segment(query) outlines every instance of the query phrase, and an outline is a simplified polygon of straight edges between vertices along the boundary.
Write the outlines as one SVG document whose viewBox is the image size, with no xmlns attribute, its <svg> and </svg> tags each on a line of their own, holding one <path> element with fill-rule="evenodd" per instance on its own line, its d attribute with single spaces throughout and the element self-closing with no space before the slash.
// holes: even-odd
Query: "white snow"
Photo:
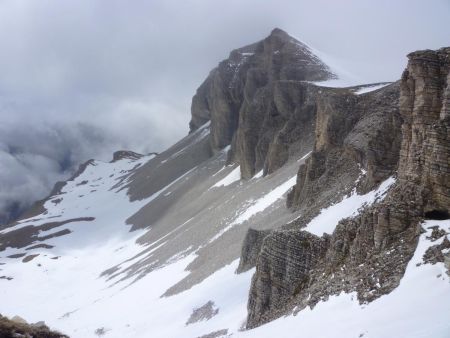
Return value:
<svg viewBox="0 0 450 338">
<path fill-rule="evenodd" d="M 165 262 L 163 266 L 135 279 L 120 280 L 131 265 L 146 258 L 159 248 L 170 244 L 170 235 L 189 224 L 194 218 L 179 221 L 174 229 L 145 247 L 135 242 L 145 231 L 130 232 L 126 220 L 143 206 L 160 196 L 170 193 L 170 189 L 175 183 L 188 178 L 189 171 L 143 201 L 130 202 L 125 187 L 134 168 L 145 163 L 150 157 L 137 160 L 124 159 L 114 163 L 95 162 L 87 167 L 85 172 L 64 187 L 61 194 L 52 199 L 61 198 L 61 203 L 46 202 L 48 213 L 39 220 L 24 220 L 14 228 L 82 217 L 95 217 L 95 222 L 83 221 L 73 222 L 44 233 L 48 234 L 61 229 L 70 229 L 72 234 L 50 239 L 45 242 L 55 246 L 52 250 L 34 249 L 26 253 L 40 255 L 27 263 L 4 256 L 24 251 L 10 248 L 1 253 L 0 275 L 14 278 L 10 280 L 0 279 L 0 314 L 10 316 L 19 315 L 30 322 L 45 320 L 47 324 L 68 334 L 73 338 L 98 337 L 95 331 L 103 327 L 106 337 L 156 338 L 197 337 L 226 328 L 232 337 L 333 337 L 338 338 L 359 337 L 362 333 L 364 338 L 401 337 L 409 338 L 430 337 L 442 338 L 450 336 L 450 280 L 442 263 L 417 265 L 428 247 L 440 243 L 442 239 L 432 243 L 426 239 L 430 234 L 429 226 L 438 225 L 450 234 L 450 221 L 426 221 L 423 226 L 428 231 L 420 236 L 418 247 L 398 288 L 370 304 L 360 305 L 353 294 L 343 294 L 330 297 L 328 301 L 319 303 L 313 310 L 307 308 L 296 315 L 286 316 L 253 330 L 241 331 L 247 315 L 247 301 L 253 270 L 237 275 L 238 259 L 221 268 L 191 289 L 170 297 L 160 297 L 168 288 L 189 275 L 187 268 L 196 257 L 195 253 L 187 254 L 191 249 L 181 250 Z M 354 192 L 340 202 L 323 210 L 305 229 L 318 235 L 332 232 L 340 219 L 357 214 L 360 208 L 383 198 L 395 180 L 391 178 L 381 184 L 379 188 L 364 195 L 358 195 Z M 243 223 L 279 202 L 296 181 L 296 175 L 285 180 L 255 200 L 248 200 L 239 207 L 229 224 L 216 235 L 215 240 L 232 227 Z M 193 310 L 202 306 L 212 300 L 219 313 L 211 319 L 185 325 Z M 240 180 L 240 168 L 236 167 L 214 186 L 226 186 Z M 99 274 L 115 265 L 118 269 L 110 280 Z M 258 184 L 267 180 L 261 179 L 249 184 Z"/>
<path fill-rule="evenodd" d="M 307 153 L 299 159 L 296 161 L 299 162 L 307 158 L 311 155 L 312 151 L 311 151 Z"/>
<path fill-rule="evenodd" d="M 356 85 L 360 84 L 364 81 L 341 66 L 339 60 L 332 56 L 317 49 L 295 37 L 291 36 L 298 41 L 301 41 L 300 47 L 304 47 L 302 45 L 306 46 L 312 54 L 316 56 L 324 63 L 328 66 L 330 72 L 334 74 L 337 78 L 324 81 L 311 82 L 324 87 L 347 87 Z"/>
<path fill-rule="evenodd" d="M 60 220 L 83 216 L 95 216 L 96 222 L 76 222 L 65 225 L 74 232 L 69 235 L 52 239 L 47 242 L 57 246 L 50 251 L 40 249 L 30 250 L 30 254 L 41 254 L 29 263 L 22 263 L 20 259 L 1 258 L 6 264 L 0 266 L 2 275 L 13 277 L 12 282 L 0 278 L 0 313 L 10 316 L 19 315 L 32 323 L 44 319 L 49 325 L 77 338 L 99 337 L 94 331 L 103 327 L 106 332 L 105 337 L 161 338 L 184 337 L 197 337 L 226 328 L 232 337 L 331 337 L 342 338 L 363 336 L 372 338 L 393 337 L 434 337 L 441 338 L 448 337 L 450 332 L 450 282 L 442 264 L 417 266 L 426 248 L 443 240 L 431 243 L 426 239 L 431 230 L 421 235 L 418 248 L 398 288 L 391 293 L 369 304 L 359 305 L 354 294 L 342 294 L 320 303 L 312 310 L 308 308 L 295 315 L 283 317 L 253 330 L 240 331 L 246 320 L 248 294 L 253 270 L 237 275 L 238 260 L 222 268 L 190 289 L 171 297 L 160 297 L 168 288 L 188 275 L 187 267 L 196 257 L 195 253 L 187 255 L 185 250 L 174 255 L 164 266 L 149 273 L 132 283 L 128 280 L 120 282 L 121 273 L 132 264 L 146 257 L 138 255 L 145 248 L 135 243 L 142 232 L 128 232 L 126 218 L 152 199 L 166 191 L 175 182 L 185 178 L 188 172 L 146 200 L 130 203 L 126 191 L 121 189 L 126 182 L 129 171 L 137 164 L 144 163 L 143 159 L 134 162 L 124 160 L 114 164 L 96 162 L 74 181 L 67 184 L 58 198 L 64 199 L 58 204 L 46 204 L 49 210 L 47 217 L 58 216 Z M 325 210 L 308 225 L 309 231 L 318 233 L 331 232 L 339 219 L 355 214 L 361 206 L 382 198 L 394 181 L 391 177 L 376 190 L 361 196 L 354 193 L 339 203 Z M 244 208 L 231 223 L 236 225 L 249 219 L 274 204 L 296 183 L 295 175 Z M 194 309 L 202 306 L 212 300 L 219 313 L 210 319 L 187 325 L 186 322 Z M 169 233 L 148 246 L 147 256 L 163 245 L 169 245 Z M 109 280 L 98 275 L 112 266 L 118 266 L 118 276 Z M 438 225 L 450 232 L 450 221 L 426 221 L 424 227 Z M 177 226 L 174 231 L 188 224 L 192 218 Z M 85 209 L 95 201 L 96 209 Z M 323 222 L 334 225 L 325 229 Z M 94 181 L 96 192 L 91 192 Z M 21 226 L 27 225 L 31 221 L 24 221 Z M 89 183 L 79 185 L 85 179 Z"/>
<path fill-rule="evenodd" d="M 236 218 L 230 225 L 233 226 L 237 224 L 243 223 L 245 221 L 249 219 L 254 215 L 258 213 L 263 211 L 283 196 L 290 188 L 296 184 L 296 180 L 297 176 L 295 175 L 285 182 L 262 197 L 257 200 L 249 207 Z"/>
<path fill-rule="evenodd" d="M 75 338 L 96 337 L 95 331 L 103 327 L 107 332 L 107 337 L 154 337 L 158 338 L 171 337 L 196 337 L 225 328 L 237 333 L 246 317 L 246 301 L 253 270 L 239 275 L 234 274 L 238 264 L 238 260 L 221 269 L 188 291 L 171 297 L 160 297 L 168 287 L 187 276 L 186 266 L 194 259 L 195 255 L 181 257 L 173 263 L 152 272 L 145 277 L 126 287 L 121 283 L 107 287 L 103 278 L 98 278 L 98 272 L 115 261 L 132 254 L 129 241 L 117 251 L 118 243 L 96 247 L 91 250 L 81 250 L 55 260 L 38 257 L 33 260 L 35 267 L 23 269 L 24 264 L 20 262 L 9 265 L 4 273 L 14 276 L 14 287 L 9 287 L 8 283 L 3 283 L 1 292 L 2 298 L 2 312 L 11 316 L 18 313 L 27 320 L 32 322 L 45 318 L 48 324 L 57 328 Z M 186 322 L 194 309 L 212 300 L 220 312 L 208 321 L 203 321 L 186 326 Z M 30 279 L 39 288 L 39 292 L 29 286 Z M 42 268 L 35 265 L 42 264 Z M 17 302 L 19 296 L 21 301 Z"/>
<path fill-rule="evenodd" d="M 253 178 L 255 179 L 263 177 L 263 170 L 260 170 L 259 172 L 255 174 Z"/>
<path fill-rule="evenodd" d="M 360 88 L 353 92 L 357 95 L 365 94 L 366 93 L 371 92 L 384 87 L 390 84 L 391 83 L 385 83 L 383 84 L 379 84 L 375 85 L 367 86 Z"/>
<path fill-rule="evenodd" d="M 231 171 L 228 175 L 221 180 L 214 184 L 213 187 L 217 187 L 228 186 L 240 180 L 241 178 L 240 166 L 237 166 L 236 168 Z M 222 171 L 222 170 L 223 169 L 219 170 Z"/>
<path fill-rule="evenodd" d="M 395 182 L 395 178 L 391 177 L 380 184 L 379 188 L 364 195 L 358 195 L 354 190 L 350 196 L 346 197 L 341 201 L 327 208 L 322 210 L 320 214 L 310 221 L 304 229 L 305 230 L 321 237 L 323 233 L 331 234 L 340 220 L 348 217 L 357 215 L 361 207 L 370 205 L 377 201 L 381 201 L 384 197 L 389 189 Z"/>
<path fill-rule="evenodd" d="M 101 255 L 104 260 L 108 260 L 113 246 L 104 251 L 105 246 L 78 255 L 79 264 L 74 260 L 63 261 L 64 271 L 55 260 L 53 268 L 45 261 L 50 278 L 41 279 L 35 271 L 20 269 L 20 263 L 16 266 L 24 281 L 32 277 L 35 285 L 39 285 L 40 291 L 36 300 L 36 294 L 29 289 L 27 304 L 15 305 L 15 313 L 25 313 L 25 319 L 58 316 L 50 324 L 58 327 L 73 337 L 96 337 L 95 330 L 102 327 L 108 330 L 107 337 L 196 337 L 226 328 L 234 337 L 291 337 L 295 338 L 328 337 L 342 338 L 363 336 L 373 338 L 396 337 L 413 338 L 426 337 L 447 338 L 450 331 L 450 280 L 442 263 L 416 265 L 421 262 L 423 254 L 430 245 L 439 244 L 442 240 L 431 243 L 426 238 L 432 232 L 429 228 L 427 232 L 421 235 L 415 255 L 409 264 L 399 287 L 390 294 L 368 304 L 359 305 L 355 293 L 331 296 L 328 301 L 319 303 L 314 309 L 307 308 L 295 315 L 284 317 L 252 330 L 240 331 L 246 317 L 246 307 L 250 280 L 254 270 L 238 275 L 234 274 L 238 261 L 224 267 L 193 288 L 175 296 L 159 298 L 167 287 L 167 281 L 175 282 L 186 276 L 185 267 L 194 259 L 193 255 L 182 258 L 176 262 L 153 272 L 125 289 L 120 290 L 120 285 L 102 289 L 102 281 L 93 279 L 97 266 L 85 265 L 93 255 Z M 219 311 L 213 318 L 189 325 L 185 325 L 193 309 L 201 306 L 211 300 Z M 424 223 L 424 229 L 437 224 L 450 232 L 450 221 L 428 221 Z M 76 284 L 85 278 L 90 280 L 84 285 L 82 301 Z M 63 299 L 54 297 L 52 290 L 57 286 L 66 295 Z M 27 292 L 26 288 L 18 287 L 16 294 L 2 299 L 6 301 L 11 300 L 20 292 Z M 75 275 L 79 277 L 75 280 L 69 279 Z M 15 304 L 6 302 L 8 308 Z M 61 317 L 65 310 L 68 314 Z"/>
<path fill-rule="evenodd" d="M 367 83 L 363 79 L 356 75 L 343 68 L 340 61 L 337 58 L 315 48 L 310 44 L 303 41 L 291 35 L 290 36 L 301 43 L 298 43 L 299 47 L 303 48 L 306 46 L 311 54 L 317 56 L 321 61 L 327 65 L 330 72 L 334 74 L 338 78 L 321 81 L 316 81 L 311 83 L 324 87 L 340 88 L 351 87 Z M 359 95 L 365 92 L 361 92 L 356 94 Z M 375 88 L 371 90 L 375 90 L 379 88 Z"/>
<path fill-rule="evenodd" d="M 218 239 L 225 233 L 231 229 L 235 226 L 244 222 L 248 220 L 253 216 L 258 213 L 262 212 L 282 197 L 290 188 L 296 184 L 296 180 L 297 176 L 295 175 L 288 180 L 271 191 L 255 201 L 247 201 L 249 204 L 249 206 L 244 208 L 244 210 L 231 222 L 227 226 L 222 229 L 214 236 L 210 239 L 210 243 Z"/>
</svg>

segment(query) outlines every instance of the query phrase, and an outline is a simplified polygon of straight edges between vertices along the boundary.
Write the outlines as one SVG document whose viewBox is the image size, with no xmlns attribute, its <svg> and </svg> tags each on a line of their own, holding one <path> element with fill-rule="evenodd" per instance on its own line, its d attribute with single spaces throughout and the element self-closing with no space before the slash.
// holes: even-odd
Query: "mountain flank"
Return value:
<svg viewBox="0 0 450 338">
<path fill-rule="evenodd" d="M 235 50 L 209 74 L 192 99 L 190 133 L 164 152 L 144 155 L 122 150 L 115 153 L 111 162 L 87 160 L 69 180 L 57 184 L 49 197 L 39 202 L 16 222 L 0 227 L 0 312 L 10 317 L 21 315 L 30 322 L 41 320 L 73 337 L 259 337 L 287 336 L 310 337 L 418 336 L 448 337 L 450 308 L 450 172 L 449 168 L 450 98 L 450 48 L 412 52 L 400 81 L 343 87 L 328 87 L 339 82 L 340 74 L 320 59 L 312 48 L 276 28 L 266 39 Z"/>
</svg>

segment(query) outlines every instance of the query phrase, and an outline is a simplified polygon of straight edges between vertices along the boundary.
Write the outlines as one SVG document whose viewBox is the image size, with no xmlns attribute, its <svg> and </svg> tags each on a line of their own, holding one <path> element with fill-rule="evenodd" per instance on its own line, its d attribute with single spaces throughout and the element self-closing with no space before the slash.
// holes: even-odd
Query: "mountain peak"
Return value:
<svg viewBox="0 0 450 338">
<path fill-rule="evenodd" d="M 285 44 L 292 44 L 296 45 L 297 48 L 299 46 L 304 47 L 308 47 L 293 37 L 283 30 L 279 28 L 274 28 L 271 32 L 269 36 L 264 40 L 266 41 L 270 41 L 281 46 Z"/>
<path fill-rule="evenodd" d="M 281 37 L 290 38 L 290 35 L 288 33 L 281 29 L 276 27 L 271 32 L 269 36 L 274 36 Z"/>
<path fill-rule="evenodd" d="M 285 31 L 279 28 L 274 28 L 266 39 L 275 39 L 283 43 L 290 43 L 295 45 L 298 47 L 309 49 L 309 47 L 304 43 L 291 35 Z"/>
<path fill-rule="evenodd" d="M 256 114 L 251 111 L 259 111 L 261 121 L 263 121 L 266 110 L 261 111 L 251 106 L 258 103 L 263 104 L 267 103 L 259 93 L 263 92 L 275 99 L 278 94 L 273 91 L 282 86 L 291 86 L 292 92 L 300 93 L 299 87 L 302 83 L 328 80 L 336 77 L 329 67 L 306 45 L 300 42 L 279 28 L 274 28 L 268 37 L 253 44 L 236 49 L 231 52 L 229 58 L 221 62 L 209 75 L 198 89 L 196 94 L 192 99 L 190 128 L 191 132 L 197 129 L 208 121 L 211 121 L 212 149 L 219 150 L 229 145 L 241 124 L 239 115 Z M 247 150 L 240 153 L 245 158 L 252 162 L 247 165 L 241 165 L 241 172 L 244 178 L 252 177 L 255 172 L 262 169 L 268 149 L 265 149 L 261 158 L 256 161 L 256 157 L 252 155 L 243 155 Z M 286 108 L 279 104 L 271 115 L 281 115 Z M 253 129 L 258 129 L 252 124 L 247 127 Z M 248 151 L 252 151 L 250 147 Z"/>
</svg>

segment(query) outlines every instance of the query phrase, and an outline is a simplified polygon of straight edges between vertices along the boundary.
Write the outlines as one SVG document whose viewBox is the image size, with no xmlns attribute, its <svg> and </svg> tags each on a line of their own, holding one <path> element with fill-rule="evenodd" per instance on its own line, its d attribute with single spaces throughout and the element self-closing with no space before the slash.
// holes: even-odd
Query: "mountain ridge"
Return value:
<svg viewBox="0 0 450 338">
<path fill-rule="evenodd" d="M 342 332 L 343 337 L 365 334 L 420 332 L 417 315 L 440 323 L 426 328 L 435 337 L 444 337 L 450 330 L 445 322 L 448 312 L 448 253 L 450 226 L 448 219 L 449 88 L 450 49 L 412 52 L 402 79 L 396 83 L 338 88 L 321 87 L 317 80 L 331 77 L 311 55 L 301 54 L 314 64 L 306 73 L 294 39 L 277 28 L 266 39 L 234 51 L 209 75 L 192 100 L 191 133 L 162 153 L 143 156 L 130 152 L 117 152 L 111 162 L 89 161 L 65 184 L 60 184 L 32 215 L 0 230 L 0 272 L 1 294 L 5 302 L 1 312 L 10 316 L 19 314 L 30 321 L 43 320 L 75 337 L 95 337 L 99 331 L 111 336 L 162 337 L 241 336 L 260 337 L 296 332 L 299 322 L 305 336 L 330 336 L 326 325 L 315 325 L 319 316 L 333 332 Z M 431 287 L 418 296 L 423 308 L 415 310 L 410 299 L 395 300 L 399 292 L 410 293 L 416 279 Z M 390 323 L 391 315 L 376 310 L 379 303 L 385 302 L 413 320 Z M 336 316 L 353 315 L 362 322 L 346 328 L 325 309 L 331 304 L 337 305 Z M 24 244 L 10 245 L 13 236 L 26 240 Z M 22 238 L 24 229 L 30 229 L 34 235 Z M 35 307 L 44 302 L 49 305 L 44 309 Z M 30 280 L 40 287 L 31 289 Z"/>
</svg>

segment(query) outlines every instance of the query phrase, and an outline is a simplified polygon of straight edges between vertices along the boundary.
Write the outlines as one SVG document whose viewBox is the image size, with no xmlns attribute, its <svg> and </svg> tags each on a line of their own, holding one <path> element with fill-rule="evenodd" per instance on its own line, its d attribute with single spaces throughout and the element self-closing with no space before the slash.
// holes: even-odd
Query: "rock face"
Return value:
<svg viewBox="0 0 450 338">
<path fill-rule="evenodd" d="M 310 271 L 315 268 L 317 264 L 323 257 L 326 251 L 327 245 L 327 240 L 303 231 L 295 232 L 274 231 L 270 236 L 266 237 L 258 258 L 257 273 L 253 277 L 248 306 L 253 311 L 249 311 L 248 318 L 248 328 L 254 327 L 254 323 L 258 323 L 264 321 L 266 313 L 275 312 L 279 310 L 281 304 L 289 301 L 291 296 L 296 295 L 303 286 L 308 284 Z"/>
<path fill-rule="evenodd" d="M 403 179 L 424 187 L 426 196 L 424 208 L 426 213 L 441 213 L 448 218 L 450 210 L 450 169 L 449 159 L 450 145 L 449 141 L 450 137 L 450 48 L 444 48 L 435 52 L 430 50 L 414 52 L 408 55 L 410 61 L 402 77 L 401 111 L 404 121 L 402 129 L 403 137 L 403 143 L 399 168 L 399 174 Z"/>
<path fill-rule="evenodd" d="M 395 83 L 377 91 L 363 95 L 357 96 L 345 89 L 322 88 L 317 98 L 317 114 L 314 150 L 304 165 L 300 167 L 296 186 L 288 196 L 288 207 L 299 210 L 307 217 L 330 204 L 330 200 L 335 199 L 337 194 L 348 193 L 353 187 L 355 181 L 359 179 L 358 191 L 363 192 L 369 191 L 394 173 L 397 165 L 401 140 L 401 119 L 398 106 L 399 92 L 399 84 Z"/>
<path fill-rule="evenodd" d="M 13 337 L 27 337 L 50 338 L 68 338 L 68 336 L 55 331 L 51 331 L 42 321 L 34 324 L 29 324 L 24 320 L 18 316 L 16 316 L 11 319 L 0 315 L 0 337 L 6 337 L 4 338 Z"/>
<path fill-rule="evenodd" d="M 209 301 L 202 306 L 198 308 L 194 309 L 191 315 L 188 320 L 187 319 L 186 325 L 192 324 L 200 321 L 212 319 L 211 318 L 218 314 L 219 310 L 220 309 L 216 308 L 214 302 L 210 301 Z"/>
<path fill-rule="evenodd" d="M 448 219 L 450 211 L 449 189 L 450 121 L 449 105 L 450 99 L 450 47 L 435 51 L 411 52 L 408 65 L 401 79 L 399 105 L 401 117 L 388 101 L 397 103 L 396 84 L 359 99 L 329 91 L 318 97 L 314 150 L 306 164 L 299 169 L 297 184 L 289 196 L 288 204 L 291 208 L 302 209 L 305 215 L 286 230 L 265 234 L 256 262 L 256 272 L 253 278 L 249 298 L 247 327 L 251 328 L 273 319 L 296 306 L 298 310 L 315 304 L 333 294 L 356 291 L 360 302 L 368 302 L 390 292 L 399 284 L 408 262 L 414 253 L 421 230 L 420 222 L 423 218 Z M 367 172 L 358 182 L 358 190 L 368 191 L 398 168 L 397 181 L 384 200 L 362 211 L 358 216 L 340 221 L 332 235 L 319 238 L 301 230 L 318 208 L 330 203 L 330 196 L 338 191 L 335 187 L 345 190 L 346 185 L 357 177 L 361 167 Z M 429 253 L 429 261 L 445 261 L 446 257 L 439 255 L 442 251 L 440 247 Z"/>
<path fill-rule="evenodd" d="M 315 116 L 314 114 L 315 106 L 314 94 L 317 88 L 305 81 L 317 81 L 326 80 L 334 77 L 330 70 L 318 57 L 313 54 L 308 46 L 296 40 L 280 29 L 274 29 L 268 38 L 257 43 L 232 51 L 228 59 L 223 61 L 212 71 L 193 97 L 191 110 L 192 118 L 190 123 L 191 133 L 208 121 L 211 121 L 211 144 L 213 149 L 217 150 L 231 144 L 230 160 L 240 163 L 243 178 L 249 178 L 257 171 L 264 168 L 265 172 L 271 172 L 284 164 L 288 159 L 290 154 L 312 147 Z"/>
<path fill-rule="evenodd" d="M 132 151 L 124 150 L 120 150 L 115 152 L 114 152 L 112 161 L 110 162 L 115 162 L 125 158 L 131 159 L 135 160 L 140 158 L 144 156 L 142 155 Z M 152 154 L 157 154 L 155 153 L 154 153 Z"/>
<path fill-rule="evenodd" d="M 270 230 L 257 230 L 250 228 L 247 233 L 242 246 L 240 261 L 238 266 L 237 273 L 241 273 L 247 271 L 255 266 L 262 246 L 263 241 L 266 236 L 270 234 Z"/>
</svg>

